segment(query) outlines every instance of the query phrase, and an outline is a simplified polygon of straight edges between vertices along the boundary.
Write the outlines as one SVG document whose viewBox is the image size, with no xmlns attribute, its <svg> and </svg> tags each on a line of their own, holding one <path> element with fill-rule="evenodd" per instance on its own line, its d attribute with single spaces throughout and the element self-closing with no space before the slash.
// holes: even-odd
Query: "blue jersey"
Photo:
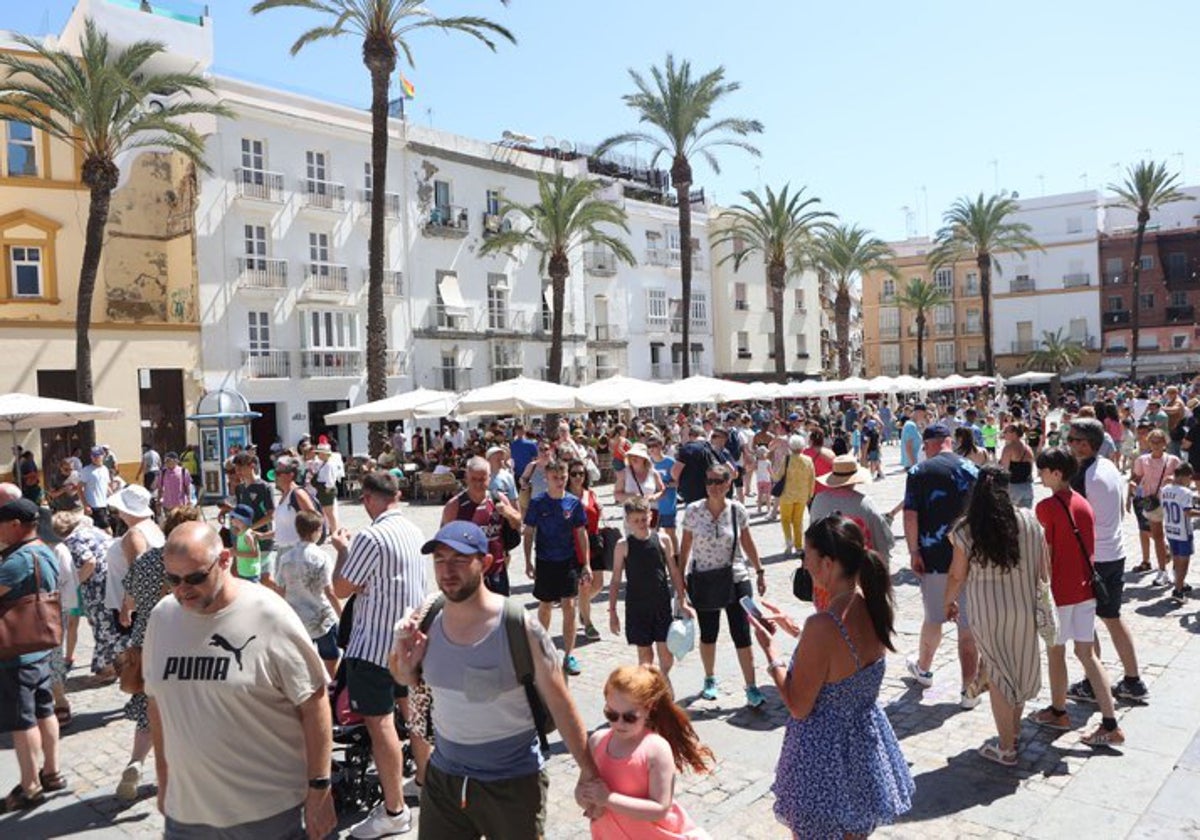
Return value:
<svg viewBox="0 0 1200 840">
<path fill-rule="evenodd" d="M 579 498 L 570 493 L 565 493 L 561 499 L 554 499 L 546 492 L 533 497 L 523 523 L 536 528 L 535 541 L 536 557 L 538 562 L 564 562 L 576 559 L 575 529 L 587 527 L 586 512 Z"/>
</svg>

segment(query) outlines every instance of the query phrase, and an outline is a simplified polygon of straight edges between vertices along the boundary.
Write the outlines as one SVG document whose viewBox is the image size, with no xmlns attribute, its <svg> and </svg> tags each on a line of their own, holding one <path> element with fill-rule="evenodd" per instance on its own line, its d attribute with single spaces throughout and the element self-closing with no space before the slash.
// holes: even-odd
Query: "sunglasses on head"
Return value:
<svg viewBox="0 0 1200 840">
<path fill-rule="evenodd" d="M 191 586 L 198 586 L 204 583 L 208 578 L 219 559 L 219 556 L 204 571 L 190 573 L 182 576 L 164 572 L 164 580 L 172 587 L 177 587 L 183 584 Z"/>
<path fill-rule="evenodd" d="M 606 706 L 603 711 L 604 717 L 611 723 L 615 723 L 620 720 L 628 724 L 635 724 L 641 717 L 640 713 L 631 711 L 619 713 Z"/>
</svg>

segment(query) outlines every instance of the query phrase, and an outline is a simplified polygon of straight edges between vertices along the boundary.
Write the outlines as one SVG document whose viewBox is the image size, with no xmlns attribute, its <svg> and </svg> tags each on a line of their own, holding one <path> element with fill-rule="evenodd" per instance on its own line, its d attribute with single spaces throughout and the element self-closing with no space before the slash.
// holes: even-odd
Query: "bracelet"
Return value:
<svg viewBox="0 0 1200 840">
<path fill-rule="evenodd" d="M 762 576 L 760 575 L 765 575 L 765 569 L 756 569 L 756 574 Z"/>
<path fill-rule="evenodd" d="M 780 657 L 772 660 L 767 664 L 766 669 L 768 672 L 777 668 L 782 668 L 786 671 L 790 664 L 790 660 L 786 657 Z"/>
</svg>

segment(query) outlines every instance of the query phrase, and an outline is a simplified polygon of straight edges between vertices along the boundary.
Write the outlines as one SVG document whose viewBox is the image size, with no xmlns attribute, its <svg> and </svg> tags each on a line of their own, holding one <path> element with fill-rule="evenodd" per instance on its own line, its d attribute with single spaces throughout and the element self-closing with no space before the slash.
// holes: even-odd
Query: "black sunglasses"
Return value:
<svg viewBox="0 0 1200 840">
<path fill-rule="evenodd" d="M 705 483 L 709 486 L 715 486 L 720 485 L 726 483 L 728 479 L 724 478 L 719 478 L 707 477 Z"/>
<path fill-rule="evenodd" d="M 569 476 L 576 477 L 582 477 L 586 475 L 586 471 L 571 471 Z"/>
<path fill-rule="evenodd" d="M 183 584 L 191 586 L 198 586 L 204 583 L 208 578 L 219 559 L 218 556 L 203 572 L 195 572 L 180 576 L 164 572 L 164 580 L 172 587 L 177 587 Z"/>
<path fill-rule="evenodd" d="M 604 717 L 611 723 L 616 723 L 619 719 L 628 724 L 634 724 L 640 719 L 641 715 L 637 712 L 629 712 L 619 713 L 605 706 L 603 711 Z"/>
</svg>

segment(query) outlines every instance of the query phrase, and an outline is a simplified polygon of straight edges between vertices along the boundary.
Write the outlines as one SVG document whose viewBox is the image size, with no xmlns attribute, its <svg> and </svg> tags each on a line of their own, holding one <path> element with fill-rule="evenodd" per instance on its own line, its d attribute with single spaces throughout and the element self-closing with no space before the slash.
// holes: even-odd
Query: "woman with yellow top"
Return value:
<svg viewBox="0 0 1200 840">
<path fill-rule="evenodd" d="M 785 556 L 792 556 L 797 546 L 802 545 L 804 511 L 814 493 L 815 483 L 815 470 L 812 460 L 803 453 L 804 439 L 799 435 L 792 435 L 788 440 L 789 452 L 780 468 L 772 472 L 772 480 L 777 483 L 783 481 L 782 492 L 779 497 L 780 516 L 786 545 Z"/>
</svg>

